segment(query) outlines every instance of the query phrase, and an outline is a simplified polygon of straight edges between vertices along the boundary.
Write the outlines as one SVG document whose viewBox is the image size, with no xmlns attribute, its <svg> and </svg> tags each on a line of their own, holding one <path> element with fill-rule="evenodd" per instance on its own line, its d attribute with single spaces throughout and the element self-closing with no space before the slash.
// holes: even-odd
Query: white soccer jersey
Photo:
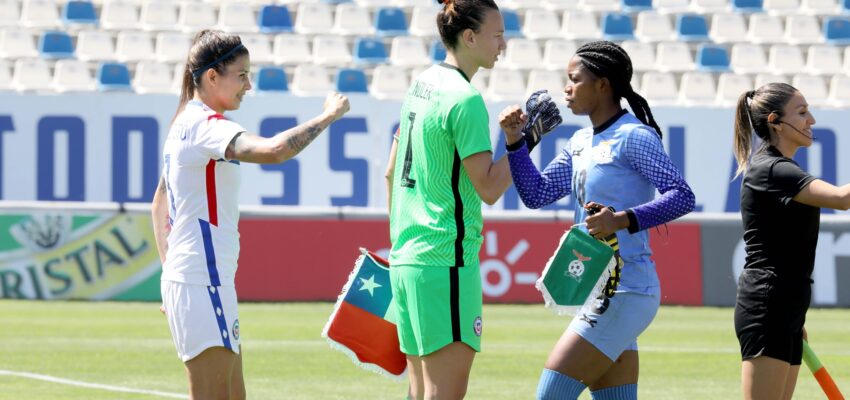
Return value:
<svg viewBox="0 0 850 400">
<path fill-rule="evenodd" d="M 163 150 L 164 172 L 171 230 L 168 236 L 168 249 L 163 269 L 162 280 L 216 286 L 233 286 L 239 250 L 238 216 L 238 191 L 241 179 L 238 160 L 225 160 L 225 150 L 234 137 L 245 129 L 198 101 L 190 101 L 174 122 L 168 134 Z"/>
</svg>

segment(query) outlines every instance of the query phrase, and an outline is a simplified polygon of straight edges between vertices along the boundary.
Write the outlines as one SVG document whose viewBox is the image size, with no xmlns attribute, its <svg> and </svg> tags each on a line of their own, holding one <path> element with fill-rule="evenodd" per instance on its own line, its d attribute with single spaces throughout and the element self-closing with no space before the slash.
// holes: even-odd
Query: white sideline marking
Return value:
<svg viewBox="0 0 850 400">
<path fill-rule="evenodd" d="M 91 388 L 118 392 L 146 394 L 163 397 L 184 399 L 188 399 L 188 395 L 150 390 L 136 389 L 124 387 L 84 382 L 27 372 L 20 372 L 4 370 L 0 370 L 0 375 L 8 375 L 21 377 L 74 386 Z"/>
</svg>

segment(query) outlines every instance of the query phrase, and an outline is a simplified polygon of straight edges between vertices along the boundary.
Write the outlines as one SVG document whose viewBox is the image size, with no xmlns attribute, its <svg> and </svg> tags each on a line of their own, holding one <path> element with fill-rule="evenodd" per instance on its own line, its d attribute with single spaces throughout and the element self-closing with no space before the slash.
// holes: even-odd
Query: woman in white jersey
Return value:
<svg viewBox="0 0 850 400">
<path fill-rule="evenodd" d="M 163 174 L 153 200 L 152 215 L 157 246 L 163 266 L 161 291 L 164 309 L 178 354 L 187 369 L 191 399 L 245 398 L 236 292 L 234 282 L 239 250 L 238 215 L 238 190 L 240 182 L 239 162 L 279 163 L 295 156 L 332 123 L 349 110 L 348 98 L 336 93 L 329 94 L 320 115 L 301 125 L 268 138 L 248 134 L 245 129 L 222 116 L 225 111 L 238 109 L 245 92 L 251 89 L 249 53 L 238 36 L 205 29 L 195 37 L 186 62 L 179 105 L 163 149 Z"/>
</svg>

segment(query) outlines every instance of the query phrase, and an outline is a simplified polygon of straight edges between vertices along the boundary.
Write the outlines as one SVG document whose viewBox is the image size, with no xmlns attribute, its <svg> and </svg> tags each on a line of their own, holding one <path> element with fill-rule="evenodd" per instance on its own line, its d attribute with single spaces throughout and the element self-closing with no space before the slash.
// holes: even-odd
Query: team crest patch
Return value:
<svg viewBox="0 0 850 400">
<path fill-rule="evenodd" d="M 473 325 L 474 331 L 476 335 L 480 337 L 483 329 L 482 318 L 479 316 L 475 318 Z"/>
<path fill-rule="evenodd" d="M 584 261 L 590 261 L 592 257 L 587 257 L 583 255 L 574 249 L 572 251 L 576 258 L 570 262 L 566 271 L 566 274 L 574 279 L 579 282 L 581 282 L 581 278 L 585 271 Z"/>
<path fill-rule="evenodd" d="M 598 142 L 600 143 L 593 149 L 594 153 L 593 160 L 598 164 L 604 164 L 612 162 L 614 157 L 612 151 L 612 146 L 616 142 L 612 140 Z"/>
<path fill-rule="evenodd" d="M 232 336 L 234 339 L 235 340 L 239 340 L 239 323 L 238 319 L 234 321 L 232 328 Z"/>
</svg>

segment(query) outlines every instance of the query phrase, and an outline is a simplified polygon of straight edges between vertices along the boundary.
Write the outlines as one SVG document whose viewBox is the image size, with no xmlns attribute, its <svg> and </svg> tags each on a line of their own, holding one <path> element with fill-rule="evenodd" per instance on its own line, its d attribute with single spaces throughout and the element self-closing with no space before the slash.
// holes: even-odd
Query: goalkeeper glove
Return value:
<svg viewBox="0 0 850 400">
<path fill-rule="evenodd" d="M 526 103 L 526 107 L 527 121 L 525 126 L 522 130 L 523 136 L 528 148 L 529 152 L 539 143 L 543 136 L 549 133 L 561 124 L 562 120 L 559 109 L 546 90 L 540 90 L 531 94 Z"/>
</svg>

